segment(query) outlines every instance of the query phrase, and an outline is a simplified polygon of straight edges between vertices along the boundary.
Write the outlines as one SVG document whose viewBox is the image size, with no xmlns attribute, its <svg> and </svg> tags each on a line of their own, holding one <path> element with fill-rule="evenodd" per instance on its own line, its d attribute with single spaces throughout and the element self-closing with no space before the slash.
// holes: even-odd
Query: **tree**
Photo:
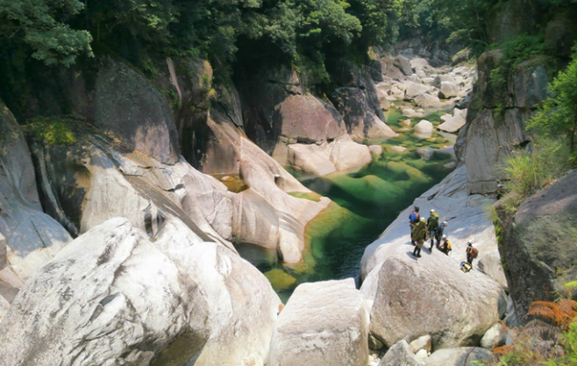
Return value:
<svg viewBox="0 0 577 366">
<path fill-rule="evenodd" d="M 528 122 L 528 129 L 543 135 L 555 137 L 559 135 L 563 135 L 567 138 L 572 162 L 576 164 L 577 160 L 576 146 L 577 142 L 576 136 L 577 132 L 577 45 L 574 49 L 574 54 L 571 62 L 565 71 L 560 72 L 549 86 L 549 92 L 552 96 L 545 100 L 542 106 L 534 117 Z"/>
<path fill-rule="evenodd" d="M 0 0 L 0 38 L 12 38 L 18 36 L 23 37 L 23 41 L 33 49 L 33 57 L 49 65 L 58 63 L 69 66 L 75 62 L 77 56 L 81 54 L 93 55 L 90 45 L 92 38 L 89 32 L 85 30 L 75 30 L 63 21 L 72 16 L 80 13 L 84 8 L 84 4 L 77 0 L 50 1 L 46 0 Z"/>
</svg>

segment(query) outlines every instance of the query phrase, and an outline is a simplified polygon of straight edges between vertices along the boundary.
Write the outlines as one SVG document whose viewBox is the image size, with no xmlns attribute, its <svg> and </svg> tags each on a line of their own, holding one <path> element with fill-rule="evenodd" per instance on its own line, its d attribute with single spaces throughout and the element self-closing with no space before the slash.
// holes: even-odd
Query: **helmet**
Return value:
<svg viewBox="0 0 577 366">
<path fill-rule="evenodd" d="M 418 212 L 420 209 L 420 207 L 418 206 L 414 206 L 414 210 Z"/>
<path fill-rule="evenodd" d="M 422 217 L 420 220 L 422 222 L 426 222 L 425 218 Z"/>
<path fill-rule="evenodd" d="M 447 237 L 447 235 L 442 235 L 442 239 L 446 239 Z"/>
<path fill-rule="evenodd" d="M 502 188 L 502 183 L 501 185 L 500 183 L 496 186 L 500 188 L 501 186 Z"/>
<path fill-rule="evenodd" d="M 436 211 L 434 210 L 436 209 L 431 209 L 430 211 L 431 213 Z"/>
<path fill-rule="evenodd" d="M 470 240 L 466 242 L 468 243 L 466 244 L 473 246 L 473 244 L 472 240 Z"/>
<path fill-rule="evenodd" d="M 447 221 L 443 221 L 442 225 L 447 226 L 448 224 L 448 222 Z"/>
</svg>

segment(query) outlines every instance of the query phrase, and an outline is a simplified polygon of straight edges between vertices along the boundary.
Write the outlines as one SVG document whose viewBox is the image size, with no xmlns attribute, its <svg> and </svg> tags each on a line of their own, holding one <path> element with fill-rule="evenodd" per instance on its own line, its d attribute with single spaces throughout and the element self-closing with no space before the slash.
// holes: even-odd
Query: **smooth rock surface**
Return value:
<svg viewBox="0 0 577 366">
<path fill-rule="evenodd" d="M 166 164 L 173 164 L 178 161 L 180 153 L 176 128 L 169 105 L 164 96 L 150 83 L 142 76 L 124 64 L 107 58 L 105 65 L 99 73 L 96 81 L 95 104 L 94 108 L 95 118 L 95 125 L 121 139 L 133 147 Z"/>
<path fill-rule="evenodd" d="M 432 123 L 426 120 L 421 120 L 420 122 L 415 125 L 413 129 L 415 133 L 421 137 L 430 137 L 432 136 L 434 131 L 434 127 Z"/>
<path fill-rule="evenodd" d="M 497 248 L 494 228 L 483 207 L 493 201 L 482 196 L 468 196 L 466 189 L 466 166 L 461 166 L 440 183 L 415 200 L 414 204 L 419 205 L 423 213 L 435 208 L 442 220 L 448 220 L 449 224 L 446 230 L 453 245 L 452 256 L 448 256 L 435 249 L 431 254 L 427 249 L 423 249 L 422 257 L 417 260 L 412 255 L 407 218 L 413 207 L 407 208 L 387 229 L 378 240 L 366 248 L 361 264 L 362 294 L 371 301 L 371 332 L 388 346 L 402 339 L 414 339 L 424 334 L 431 334 L 434 349 L 478 343 L 486 331 L 498 321 L 505 312 L 506 300 L 502 287 L 489 277 L 477 270 L 464 274 L 459 268 L 459 263 L 465 259 L 466 240 L 473 240 L 482 255 Z"/>
<path fill-rule="evenodd" d="M 492 278 L 502 286 L 507 289 L 507 281 L 502 267 L 501 258 L 498 251 L 491 251 L 479 258 L 479 269 L 487 275 Z"/>
<path fill-rule="evenodd" d="M 302 284 L 297 287 L 278 319 L 271 342 L 270 353 L 267 365 L 274 366 L 302 365 L 333 366 L 366 366 L 368 362 L 368 314 L 363 302 L 363 298 L 355 287 L 353 278 L 344 280 L 309 283 Z"/>
<path fill-rule="evenodd" d="M 459 91 L 458 87 L 453 83 L 448 81 L 442 81 L 440 87 L 439 94 L 439 98 L 444 99 L 448 99 L 457 96 Z"/>
<path fill-rule="evenodd" d="M 416 339 L 410 343 L 410 347 L 412 352 L 416 354 L 419 350 L 426 350 L 424 351 L 429 352 L 431 351 L 432 343 L 432 339 L 430 335 L 425 335 Z"/>
<path fill-rule="evenodd" d="M 394 58 L 393 63 L 394 66 L 401 70 L 403 74 L 407 76 L 412 74 L 412 69 L 410 60 L 405 57 L 401 55 L 399 55 Z"/>
<path fill-rule="evenodd" d="M 437 108 L 442 106 L 442 103 L 437 96 L 432 95 L 427 93 L 423 93 L 416 96 L 414 99 L 415 104 L 420 107 L 426 109 L 433 108 Z"/>
<path fill-rule="evenodd" d="M 5 240 L 4 255 L 0 255 L 4 260 L 5 270 L 18 278 L 17 284 L 6 285 L 3 278 L 0 278 L 0 295 L 4 296 L 6 301 L 11 301 L 11 297 L 2 290 L 8 287 L 17 289 L 38 269 L 51 259 L 59 250 L 72 240 L 70 234 L 56 221 L 42 211 L 37 192 L 34 169 L 28 147 L 18 124 L 9 109 L 0 100 L 0 232 Z"/>
<path fill-rule="evenodd" d="M 381 155 L 383 151 L 383 149 L 382 145 L 370 145 L 369 148 L 369 152 L 370 150 L 371 154 L 377 155 Z"/>
<path fill-rule="evenodd" d="M 268 341 L 272 333 L 280 301 L 263 275 L 251 265 L 219 244 L 203 242 L 183 224 L 177 220 L 168 222 L 153 243 L 143 232 L 133 227 L 127 219 L 116 218 L 96 227 L 72 242 L 34 276 L 18 294 L 11 309 L 0 325 L 0 342 L 3 346 L 0 363 L 15 366 L 27 364 L 32 357 L 35 365 L 109 365 L 124 363 L 153 365 L 184 364 L 194 358 L 197 365 L 211 365 L 217 357 L 220 365 L 237 365 L 249 359 L 263 359 L 268 351 Z"/>
<path fill-rule="evenodd" d="M 440 125 L 438 127 L 439 130 L 451 133 L 455 133 L 459 131 L 466 123 L 467 109 L 461 110 L 456 107 L 453 111 L 453 116 L 449 117 Z"/>
<path fill-rule="evenodd" d="M 494 359 L 492 353 L 486 349 L 475 347 L 476 348 L 468 347 L 443 349 L 434 352 L 426 361 L 425 366 L 474 366 L 473 361 L 488 362 L 492 362 Z"/>
<path fill-rule="evenodd" d="M 401 340 L 392 346 L 386 353 L 377 366 L 420 366 L 422 365 L 415 357 L 409 346 L 405 340 Z"/>
<path fill-rule="evenodd" d="M 497 347 L 504 345 L 506 340 L 507 332 L 504 327 L 502 323 L 497 323 L 487 331 L 481 340 L 481 347 L 491 350 Z"/>
</svg>

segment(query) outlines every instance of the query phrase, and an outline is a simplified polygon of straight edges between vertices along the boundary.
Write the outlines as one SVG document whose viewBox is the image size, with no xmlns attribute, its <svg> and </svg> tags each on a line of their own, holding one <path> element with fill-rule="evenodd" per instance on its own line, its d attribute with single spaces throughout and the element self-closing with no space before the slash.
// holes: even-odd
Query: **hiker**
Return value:
<svg viewBox="0 0 577 366">
<path fill-rule="evenodd" d="M 415 241 L 413 233 L 415 227 L 419 221 L 420 220 L 419 211 L 419 206 L 414 206 L 414 209 L 409 216 L 411 233 L 411 241 L 412 245 L 415 245 Z"/>
<path fill-rule="evenodd" d="M 449 254 L 452 249 L 452 247 L 446 235 L 442 235 L 441 242 L 441 243 L 439 246 L 438 244 L 438 248 L 447 255 L 449 255 Z"/>
<path fill-rule="evenodd" d="M 425 241 L 427 238 L 427 231 L 426 220 L 422 217 L 415 226 L 413 230 L 413 235 L 416 245 L 414 250 L 413 255 L 417 257 L 421 257 L 420 253 Z"/>
<path fill-rule="evenodd" d="M 427 229 L 431 240 L 430 251 L 432 251 L 434 243 L 434 240 L 437 235 L 437 231 L 439 226 L 439 216 L 435 209 L 431 209 L 430 211 L 430 215 L 427 221 Z"/>
<path fill-rule="evenodd" d="M 448 223 L 447 221 L 443 221 L 442 223 L 438 225 L 436 233 L 435 238 L 437 242 L 437 247 L 439 247 L 444 231 L 445 228 L 447 227 Z"/>
<path fill-rule="evenodd" d="M 496 199 L 498 200 L 504 195 L 504 191 L 501 183 L 498 183 L 497 186 L 496 195 Z"/>
<path fill-rule="evenodd" d="M 478 255 L 478 251 L 474 246 L 473 242 L 469 240 L 467 243 L 466 253 L 467 255 L 467 261 L 471 267 L 472 268 L 473 261 Z"/>
</svg>

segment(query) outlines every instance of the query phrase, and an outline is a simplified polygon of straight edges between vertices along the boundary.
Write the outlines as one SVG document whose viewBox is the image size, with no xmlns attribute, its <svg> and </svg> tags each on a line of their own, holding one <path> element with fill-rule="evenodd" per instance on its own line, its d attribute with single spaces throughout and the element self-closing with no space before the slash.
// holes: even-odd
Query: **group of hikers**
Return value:
<svg viewBox="0 0 577 366">
<path fill-rule="evenodd" d="M 430 214 L 428 219 L 419 216 L 419 206 L 415 206 L 409 217 L 411 232 L 411 242 L 415 247 L 412 255 L 416 257 L 421 257 L 421 250 L 427 240 L 430 239 L 430 246 L 429 250 L 431 254 L 436 240 L 436 247 L 447 255 L 451 252 L 452 248 L 451 244 L 447 236 L 444 232 L 448 225 L 448 221 L 439 222 L 439 214 L 433 209 L 430 210 Z M 467 258 L 467 262 L 469 266 L 468 270 L 472 269 L 472 261 L 478 256 L 478 251 L 474 246 L 473 241 L 468 241 L 466 250 Z"/>
</svg>

